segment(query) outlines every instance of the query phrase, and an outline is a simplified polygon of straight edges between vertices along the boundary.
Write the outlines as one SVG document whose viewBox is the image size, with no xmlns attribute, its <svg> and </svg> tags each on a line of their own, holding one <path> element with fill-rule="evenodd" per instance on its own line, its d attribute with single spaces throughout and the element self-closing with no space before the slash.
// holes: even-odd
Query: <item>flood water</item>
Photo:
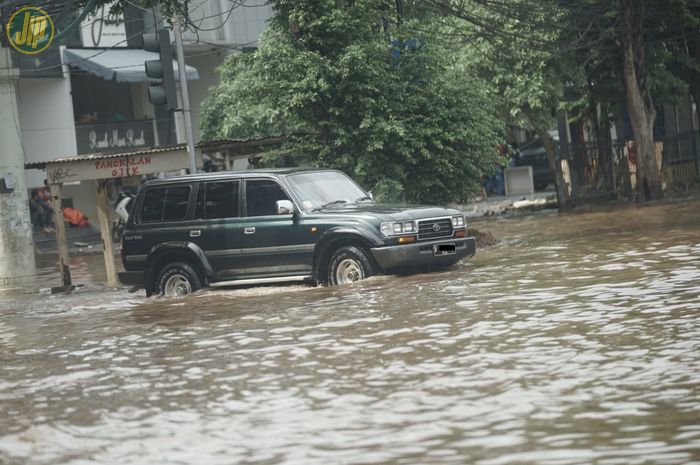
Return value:
<svg viewBox="0 0 700 465">
<path fill-rule="evenodd" d="M 501 242 L 447 272 L 399 277 L 375 277 L 356 285 L 333 288 L 286 286 L 205 292 L 180 300 L 146 299 L 143 294 L 101 289 L 101 255 L 73 257 L 74 281 L 86 284 L 75 294 L 0 300 L 0 463 L 7 464 L 482 464 L 700 464 L 700 202 L 559 216 L 554 212 L 471 223 L 494 234 Z M 51 260 L 40 256 L 42 287 L 58 284 Z"/>
</svg>

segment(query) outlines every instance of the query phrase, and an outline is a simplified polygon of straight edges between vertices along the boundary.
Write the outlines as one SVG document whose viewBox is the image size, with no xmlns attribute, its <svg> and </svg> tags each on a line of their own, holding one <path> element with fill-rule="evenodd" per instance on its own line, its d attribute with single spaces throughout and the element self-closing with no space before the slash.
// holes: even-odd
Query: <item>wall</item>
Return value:
<svg viewBox="0 0 700 465">
<path fill-rule="evenodd" d="M 265 28 L 267 19 L 271 17 L 273 12 L 268 0 L 244 0 L 233 2 L 226 0 L 194 0 L 189 3 L 189 17 L 200 30 L 197 35 L 192 31 L 185 31 L 182 38 L 187 42 L 194 43 L 217 44 L 223 42 L 229 46 L 242 47 L 256 47 L 260 35 Z"/>
<path fill-rule="evenodd" d="M 64 156 L 71 156 L 77 153 L 70 79 L 62 78 L 21 78 L 18 83 L 17 99 L 18 103 L 19 120 L 18 124 L 21 129 L 22 141 L 27 162 L 45 161 Z M 44 175 L 43 171 L 35 170 L 27 170 L 26 174 L 28 187 L 43 186 Z"/>
<path fill-rule="evenodd" d="M 220 9 L 221 7 L 220 2 L 216 0 L 191 0 L 188 4 L 189 19 L 193 22 L 194 26 L 200 30 L 196 33 L 189 29 L 183 32 L 183 41 L 192 43 L 197 42 L 211 43 L 220 42 L 223 38 L 221 24 L 225 17 L 225 13 L 222 18 Z M 226 3 L 231 4 L 227 1 Z"/>
<path fill-rule="evenodd" d="M 219 75 L 217 68 L 222 62 L 222 52 L 213 52 L 205 55 L 199 54 L 192 54 L 195 56 L 187 56 L 186 59 L 187 64 L 196 68 L 199 73 L 200 79 L 195 81 L 190 81 L 188 86 L 190 98 L 190 103 L 194 136 L 195 141 L 201 141 L 199 126 L 201 115 L 201 106 L 209 95 L 209 88 L 219 83 Z"/>
<path fill-rule="evenodd" d="M 62 189 L 62 199 L 72 199 L 73 206 L 81 211 L 85 215 L 87 216 L 92 224 L 98 226 L 96 196 L 93 181 L 83 181 L 75 184 L 65 184 Z M 109 205 L 111 211 L 112 205 Z"/>
<path fill-rule="evenodd" d="M 244 2 L 245 6 L 235 8 L 232 12 L 231 16 L 223 28 L 223 37 L 226 42 L 238 45 L 244 47 L 256 47 L 259 37 L 265 29 L 267 19 L 273 15 L 272 7 L 267 0 L 248 0 Z M 221 7 L 223 11 L 228 11 L 231 7 L 231 3 L 225 0 L 220 0 L 222 4 Z"/>
</svg>

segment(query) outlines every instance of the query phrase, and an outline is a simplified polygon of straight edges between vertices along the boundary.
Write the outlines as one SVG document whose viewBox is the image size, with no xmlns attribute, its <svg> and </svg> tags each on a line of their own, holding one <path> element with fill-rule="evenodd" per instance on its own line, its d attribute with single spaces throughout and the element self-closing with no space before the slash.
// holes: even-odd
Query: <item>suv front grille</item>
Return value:
<svg viewBox="0 0 700 465">
<path fill-rule="evenodd" d="M 434 219 L 418 221 L 418 239 L 421 240 L 431 239 L 447 237 L 451 237 L 453 233 L 451 218 L 442 218 L 438 219 Z"/>
</svg>

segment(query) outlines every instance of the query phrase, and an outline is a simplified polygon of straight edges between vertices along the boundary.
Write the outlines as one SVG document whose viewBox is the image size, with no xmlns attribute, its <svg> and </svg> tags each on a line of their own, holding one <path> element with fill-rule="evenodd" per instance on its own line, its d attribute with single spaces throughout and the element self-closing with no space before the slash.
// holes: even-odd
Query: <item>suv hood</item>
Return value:
<svg viewBox="0 0 700 465">
<path fill-rule="evenodd" d="M 432 206 L 397 204 L 367 203 L 359 203 L 357 204 L 347 204 L 335 205 L 315 213 L 336 215 L 341 214 L 374 216 L 384 221 L 399 221 L 450 216 L 462 214 L 457 209 Z"/>
</svg>

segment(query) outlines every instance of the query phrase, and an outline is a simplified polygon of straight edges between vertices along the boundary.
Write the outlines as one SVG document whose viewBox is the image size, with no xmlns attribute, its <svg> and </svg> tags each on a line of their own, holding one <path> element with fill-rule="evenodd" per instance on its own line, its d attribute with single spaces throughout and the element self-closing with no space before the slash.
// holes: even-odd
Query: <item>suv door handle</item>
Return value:
<svg viewBox="0 0 700 465">
<path fill-rule="evenodd" d="M 200 237 L 201 235 L 201 230 L 191 230 L 189 234 L 191 238 L 192 237 Z"/>
<path fill-rule="evenodd" d="M 256 229 L 255 227 L 248 227 L 244 228 L 244 234 L 254 234 Z"/>
</svg>

